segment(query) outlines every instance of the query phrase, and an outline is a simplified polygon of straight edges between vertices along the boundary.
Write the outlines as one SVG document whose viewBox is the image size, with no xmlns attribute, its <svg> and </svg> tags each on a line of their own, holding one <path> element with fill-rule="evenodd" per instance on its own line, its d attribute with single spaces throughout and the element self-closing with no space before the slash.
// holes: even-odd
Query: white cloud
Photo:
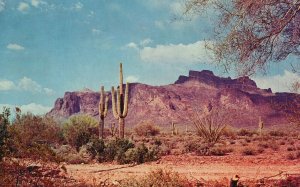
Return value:
<svg viewBox="0 0 300 187">
<path fill-rule="evenodd" d="M 24 13 L 25 12 L 30 8 L 28 4 L 24 2 L 20 2 L 18 8 L 17 9 L 22 12 Z"/>
<path fill-rule="evenodd" d="M 22 50 L 26 49 L 22 46 L 18 44 L 11 44 L 13 43 L 7 45 L 7 49 L 14 50 Z"/>
<path fill-rule="evenodd" d="M 0 80 L 0 91 L 18 90 L 19 91 L 28 91 L 34 93 L 42 93 L 50 96 L 55 94 L 55 91 L 49 88 L 43 87 L 36 82 L 29 78 L 25 76 L 16 83 L 13 82 L 13 81 L 2 79 L 4 80 Z"/>
<path fill-rule="evenodd" d="M 15 89 L 16 87 L 14 83 L 14 82 L 7 80 L 0 80 L 0 91 L 6 91 Z"/>
<path fill-rule="evenodd" d="M 5 4 L 4 0 L 0 0 L 0 12 L 2 12 L 5 8 Z"/>
<path fill-rule="evenodd" d="M 155 27 L 159 28 L 160 29 L 165 29 L 165 23 L 162 21 L 156 20 L 154 23 Z"/>
<path fill-rule="evenodd" d="M 50 96 L 55 94 L 55 91 L 49 88 L 43 88 L 44 92 L 48 95 Z"/>
<path fill-rule="evenodd" d="M 183 64 L 190 64 L 198 62 L 202 62 L 204 63 L 211 62 L 211 59 L 209 54 L 205 47 L 205 41 L 197 41 L 197 42 L 189 44 L 176 44 L 162 45 L 158 45 L 155 47 L 144 47 L 144 48 L 140 50 L 140 57 L 144 62 L 155 63 L 165 63 L 174 64 L 178 63 Z"/>
<path fill-rule="evenodd" d="M 31 0 L 31 5 L 37 8 L 38 8 L 40 4 L 42 4 L 46 3 L 40 0 Z"/>
<path fill-rule="evenodd" d="M 18 87 L 23 90 L 27 91 L 36 92 L 40 92 L 42 91 L 42 87 L 36 82 L 30 79 L 31 78 L 23 77 L 19 82 Z"/>
<path fill-rule="evenodd" d="M 265 77 L 254 77 L 253 80 L 257 83 L 258 87 L 266 89 L 269 88 L 271 88 L 273 92 L 291 92 L 291 85 L 296 81 L 300 81 L 300 77 L 298 74 L 290 72 L 291 71 L 285 70 L 283 74 L 281 75 L 277 75 Z"/>
<path fill-rule="evenodd" d="M 122 49 L 127 48 L 131 48 L 137 50 L 139 50 L 151 43 L 153 42 L 153 40 L 149 38 L 146 38 L 142 40 L 138 43 L 132 42 L 131 42 L 127 44 L 123 47 L 122 48 Z"/>
<path fill-rule="evenodd" d="M 133 75 L 128 75 L 130 76 L 126 77 L 126 82 L 132 83 L 137 82 L 138 82 L 139 78 Z"/>
<path fill-rule="evenodd" d="M 93 28 L 92 31 L 93 34 L 100 34 L 102 32 L 100 31 L 102 30 Z"/>
<path fill-rule="evenodd" d="M 19 107 L 21 109 L 22 113 L 26 113 L 28 112 L 38 115 L 42 115 L 50 111 L 51 109 L 51 107 L 40 105 L 42 104 L 31 103 L 30 104 L 22 105 L 21 106 L 9 104 L 0 104 L 0 109 L 1 113 L 4 106 L 10 108 L 12 113 L 13 110 L 14 112 L 15 107 Z"/>
<path fill-rule="evenodd" d="M 141 41 L 140 42 L 140 46 L 146 46 L 154 41 L 149 38 L 147 38 Z"/>
<path fill-rule="evenodd" d="M 132 42 L 131 42 L 127 44 L 126 47 L 136 49 L 138 49 L 138 45 L 136 43 Z"/>
<path fill-rule="evenodd" d="M 83 8 L 83 4 L 81 2 L 77 2 L 77 3 L 73 5 L 72 9 L 74 10 L 78 10 L 78 11 L 82 9 Z"/>
</svg>

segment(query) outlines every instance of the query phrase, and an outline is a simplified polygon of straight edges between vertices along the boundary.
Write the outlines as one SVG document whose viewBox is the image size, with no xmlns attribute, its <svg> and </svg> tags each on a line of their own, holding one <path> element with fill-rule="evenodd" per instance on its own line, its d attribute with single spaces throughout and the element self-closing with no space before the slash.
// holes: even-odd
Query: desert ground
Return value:
<svg viewBox="0 0 300 187">
<path fill-rule="evenodd" d="M 267 154 L 253 157 L 232 155 L 223 157 L 211 156 L 204 157 L 188 154 L 173 156 L 175 155 L 166 156 L 162 157 L 159 161 L 137 165 L 98 164 L 75 164 L 66 166 L 69 175 L 79 181 L 92 185 L 98 184 L 105 181 L 109 181 L 112 183 L 116 183 L 130 177 L 139 177 L 156 170 L 161 169 L 173 171 L 185 176 L 192 181 L 201 181 L 203 182 L 212 180 L 215 181 L 224 181 L 229 183 L 230 178 L 237 174 L 240 176 L 240 181 L 257 180 L 269 177 L 273 179 L 282 179 L 289 175 L 300 174 L 300 165 L 299 160 L 285 160 L 275 153 L 271 155 Z"/>
</svg>

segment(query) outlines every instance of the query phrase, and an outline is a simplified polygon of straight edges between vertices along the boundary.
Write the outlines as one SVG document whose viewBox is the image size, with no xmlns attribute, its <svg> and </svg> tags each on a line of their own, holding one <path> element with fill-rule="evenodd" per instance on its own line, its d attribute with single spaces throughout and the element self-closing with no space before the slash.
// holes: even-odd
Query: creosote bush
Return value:
<svg viewBox="0 0 300 187">
<path fill-rule="evenodd" d="M 139 124 L 135 126 L 134 130 L 137 135 L 140 136 L 155 136 L 159 134 L 160 132 L 160 128 L 151 121 L 147 120 L 148 121 L 143 121 L 139 123 Z"/>
<path fill-rule="evenodd" d="M 17 119 L 14 122 L 10 127 L 9 125 L 9 130 L 10 136 L 9 143 L 10 154 L 15 157 L 26 158 L 39 159 L 55 161 L 58 159 L 52 149 L 52 145 L 62 143 L 62 137 L 61 130 L 59 126 L 52 118 L 46 117 L 36 116 L 32 114 L 28 113 L 21 116 Z"/>
</svg>

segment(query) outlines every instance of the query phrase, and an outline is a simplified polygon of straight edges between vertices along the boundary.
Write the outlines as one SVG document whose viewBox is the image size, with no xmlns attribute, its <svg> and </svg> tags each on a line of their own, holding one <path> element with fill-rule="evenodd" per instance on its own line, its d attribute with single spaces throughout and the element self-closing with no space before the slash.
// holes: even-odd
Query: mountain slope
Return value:
<svg viewBox="0 0 300 187">
<path fill-rule="evenodd" d="M 204 70 L 200 72 L 196 71 L 190 71 L 188 76 L 180 76 L 178 80 L 173 84 L 162 86 L 152 86 L 138 83 L 130 84 L 129 103 L 129 112 L 126 121 L 126 126 L 132 126 L 143 120 L 151 120 L 162 126 L 168 125 L 173 121 L 180 124 L 191 123 L 190 119 L 195 110 L 202 109 L 209 105 L 212 101 L 216 107 L 221 106 L 229 107 L 227 114 L 233 121 L 231 125 L 239 127 L 251 126 L 256 128 L 260 115 L 267 126 L 287 124 L 286 118 L 289 110 L 283 111 L 276 106 L 284 104 L 288 101 L 292 103 L 296 97 L 299 102 L 299 94 L 287 93 L 272 93 L 271 89 L 261 89 L 257 87 L 255 82 L 247 77 L 243 77 L 236 79 L 218 77 L 214 75 L 212 71 Z M 74 114 L 85 113 L 95 117 L 98 117 L 98 104 L 100 96 L 97 92 L 87 90 L 79 92 L 66 92 L 63 98 L 58 98 L 55 103 L 54 108 L 46 115 L 66 118 Z M 112 115 L 110 100 L 108 116 L 106 119 L 106 125 L 116 121 Z M 290 103 L 289 106 L 292 107 L 295 105 Z"/>
</svg>

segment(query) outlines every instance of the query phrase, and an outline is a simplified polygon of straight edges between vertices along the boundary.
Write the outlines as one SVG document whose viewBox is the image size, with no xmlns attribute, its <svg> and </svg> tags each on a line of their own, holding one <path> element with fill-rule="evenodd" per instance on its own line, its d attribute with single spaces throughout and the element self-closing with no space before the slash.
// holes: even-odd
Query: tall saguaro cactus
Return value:
<svg viewBox="0 0 300 187">
<path fill-rule="evenodd" d="M 114 117 L 119 120 L 119 136 L 120 138 L 124 138 L 125 119 L 126 115 L 127 117 L 128 109 L 128 103 L 129 87 L 128 83 L 126 83 L 125 94 L 123 92 L 123 78 L 122 63 L 120 63 L 120 84 L 117 89 L 117 102 L 115 99 L 115 91 L 113 86 L 112 89 L 112 108 Z"/>
<path fill-rule="evenodd" d="M 103 139 L 104 137 L 104 119 L 107 115 L 108 107 L 108 101 L 109 99 L 104 90 L 104 86 L 101 86 L 100 94 L 99 111 L 99 139 Z"/>
</svg>

